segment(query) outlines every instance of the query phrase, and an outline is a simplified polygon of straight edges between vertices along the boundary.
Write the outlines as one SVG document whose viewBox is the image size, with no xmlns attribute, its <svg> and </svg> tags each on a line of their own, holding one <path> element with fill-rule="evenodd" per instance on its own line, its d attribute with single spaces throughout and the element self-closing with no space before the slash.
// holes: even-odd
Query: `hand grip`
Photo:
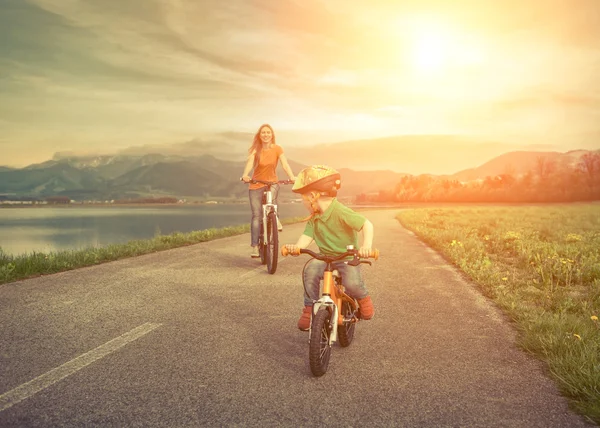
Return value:
<svg viewBox="0 0 600 428">
<path fill-rule="evenodd" d="M 376 260 L 379 258 L 379 250 L 377 249 L 371 249 L 370 254 L 369 252 L 368 258 L 372 258 Z"/>
<path fill-rule="evenodd" d="M 283 257 L 290 255 L 296 256 L 300 254 L 300 249 L 296 247 L 296 251 L 292 252 L 291 253 L 285 245 L 281 247 L 281 253 Z"/>
</svg>

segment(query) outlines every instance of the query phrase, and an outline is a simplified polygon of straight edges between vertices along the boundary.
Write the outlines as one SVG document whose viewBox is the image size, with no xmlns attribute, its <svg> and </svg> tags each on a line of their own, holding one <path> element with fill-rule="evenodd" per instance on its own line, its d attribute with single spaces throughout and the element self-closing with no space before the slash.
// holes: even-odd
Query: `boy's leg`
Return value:
<svg viewBox="0 0 600 428">
<path fill-rule="evenodd" d="M 342 277 L 342 281 L 346 290 L 346 293 L 357 300 L 359 305 L 360 318 L 367 320 L 372 318 L 374 314 L 374 309 L 372 301 L 369 295 L 362 277 L 362 272 L 360 266 L 353 266 L 341 263 L 337 263 L 334 265 Z"/>
<path fill-rule="evenodd" d="M 326 267 L 326 263 L 322 261 L 314 259 L 311 259 L 305 266 L 303 272 L 303 281 L 305 293 L 304 294 L 304 305 L 311 305 L 319 298 L 320 284 Z"/>
<path fill-rule="evenodd" d="M 303 273 L 304 295 L 304 308 L 298 323 L 298 328 L 304 331 L 308 330 L 310 326 L 313 302 L 319 298 L 320 282 L 323 277 L 323 273 L 326 267 L 325 263 L 319 260 L 311 259 L 305 266 Z"/>
</svg>

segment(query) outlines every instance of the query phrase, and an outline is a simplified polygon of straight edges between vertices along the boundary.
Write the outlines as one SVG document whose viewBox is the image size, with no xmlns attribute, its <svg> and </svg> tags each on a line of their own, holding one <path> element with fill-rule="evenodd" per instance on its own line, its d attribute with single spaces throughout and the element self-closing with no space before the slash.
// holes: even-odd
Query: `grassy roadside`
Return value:
<svg viewBox="0 0 600 428">
<path fill-rule="evenodd" d="M 158 235 L 148 240 L 134 240 L 124 244 L 115 244 L 102 247 L 44 253 L 40 252 L 34 252 L 29 254 L 16 256 L 5 254 L 0 247 L 0 284 L 16 281 L 37 276 L 56 273 L 116 260 L 199 243 L 250 232 L 250 224 L 240 226 L 220 228 L 215 228 L 184 233 L 177 232 L 169 235 Z M 300 217 L 281 220 L 283 224 L 291 224 L 301 221 Z"/>
<path fill-rule="evenodd" d="M 495 301 L 514 321 L 519 333 L 519 346 L 546 362 L 552 376 L 575 409 L 595 422 L 600 424 L 600 288 L 600 205 L 596 204 L 543 206 L 424 208 L 404 211 L 398 214 L 398 220 L 433 248 L 440 252 L 478 284 L 484 294 Z"/>
</svg>

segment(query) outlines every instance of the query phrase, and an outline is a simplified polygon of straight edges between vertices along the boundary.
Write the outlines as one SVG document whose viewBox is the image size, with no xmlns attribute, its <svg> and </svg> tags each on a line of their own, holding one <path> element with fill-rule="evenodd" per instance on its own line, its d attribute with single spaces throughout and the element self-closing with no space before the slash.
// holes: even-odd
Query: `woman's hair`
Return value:
<svg viewBox="0 0 600 428">
<path fill-rule="evenodd" d="M 268 124 L 262 124 L 258 129 L 253 139 L 253 142 L 251 146 L 248 151 L 249 154 L 255 150 L 254 165 L 255 168 L 258 164 L 260 159 L 260 155 L 262 147 L 262 141 L 260 137 L 261 130 L 265 127 L 267 127 L 271 130 L 272 134 L 272 141 L 271 139 L 272 144 L 276 144 L 275 134 L 272 127 Z"/>
</svg>

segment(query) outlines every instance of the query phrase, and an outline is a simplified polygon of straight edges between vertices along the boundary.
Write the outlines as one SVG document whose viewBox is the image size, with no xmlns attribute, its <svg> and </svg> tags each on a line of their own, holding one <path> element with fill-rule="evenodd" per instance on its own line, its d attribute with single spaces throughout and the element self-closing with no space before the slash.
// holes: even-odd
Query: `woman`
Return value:
<svg viewBox="0 0 600 428">
<path fill-rule="evenodd" d="M 252 180 L 275 181 L 279 180 L 275 171 L 280 160 L 283 168 L 291 180 L 295 180 L 295 177 L 280 146 L 276 144 L 275 135 L 271 126 L 267 124 L 263 124 L 255 135 L 251 146 L 248 151 L 249 153 L 248 159 L 242 175 L 242 180 L 247 183 Z M 260 257 L 258 246 L 260 221 L 262 214 L 262 198 L 267 186 L 263 184 L 257 183 L 249 185 L 249 199 L 252 213 L 251 228 L 251 257 L 256 258 Z M 277 198 L 279 189 L 279 185 L 272 186 L 274 203 L 277 204 Z M 278 219 L 278 229 L 282 230 L 281 224 Z M 252 169 L 254 169 L 252 177 L 248 176 Z"/>
</svg>

